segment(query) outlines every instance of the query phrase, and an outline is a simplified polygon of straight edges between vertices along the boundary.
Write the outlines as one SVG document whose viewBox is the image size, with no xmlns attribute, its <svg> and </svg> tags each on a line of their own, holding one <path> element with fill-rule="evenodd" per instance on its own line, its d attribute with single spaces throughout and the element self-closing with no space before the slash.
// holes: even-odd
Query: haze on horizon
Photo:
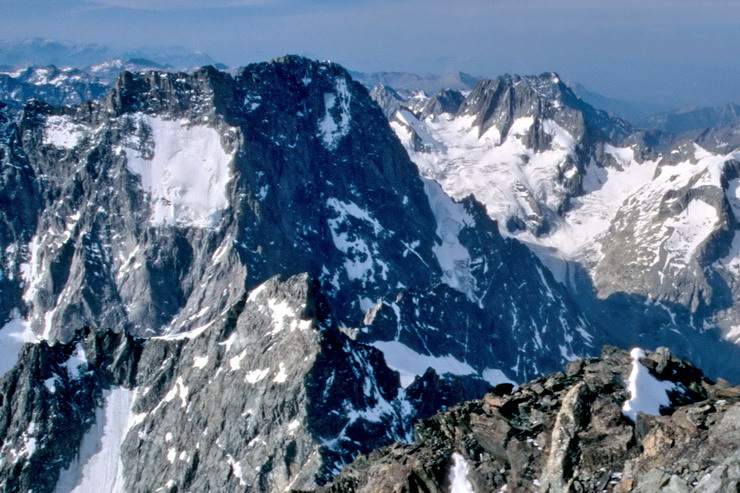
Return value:
<svg viewBox="0 0 740 493">
<path fill-rule="evenodd" d="M 460 7 L 441 0 L 162 0 L 153 3 L 140 0 L 28 0 L 23 2 L 0 0 L 0 18 L 4 19 L 0 42 L 39 37 L 83 44 L 96 43 L 123 51 L 145 46 L 180 46 L 205 53 L 225 64 L 235 66 L 293 53 L 337 62 L 357 71 L 395 71 L 443 74 L 459 70 L 481 77 L 493 77 L 505 73 L 534 74 L 557 71 L 564 80 L 575 81 L 606 96 L 676 107 L 685 104 L 714 105 L 740 101 L 740 3 L 736 0 L 667 0 L 607 2 L 598 0 L 470 0 Z"/>
</svg>

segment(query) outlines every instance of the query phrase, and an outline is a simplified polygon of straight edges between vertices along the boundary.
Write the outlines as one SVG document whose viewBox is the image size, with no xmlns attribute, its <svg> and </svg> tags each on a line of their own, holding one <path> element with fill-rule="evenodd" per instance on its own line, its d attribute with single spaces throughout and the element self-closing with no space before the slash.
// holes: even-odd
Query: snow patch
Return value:
<svg viewBox="0 0 740 493">
<path fill-rule="evenodd" d="M 475 493 L 468 477 L 470 470 L 470 466 L 461 454 L 455 451 L 452 455 L 452 464 L 448 476 L 450 483 L 450 493 Z"/>
<path fill-rule="evenodd" d="M 450 197 L 445 194 L 439 184 L 429 179 L 423 179 L 424 189 L 437 224 L 437 236 L 441 239 L 441 243 L 434 245 L 433 250 L 442 271 L 442 282 L 466 294 L 471 301 L 477 301 L 475 293 L 475 279 L 472 275 L 470 267 L 471 259 L 469 252 L 459 241 L 459 233 L 463 228 L 474 224 L 473 218 L 466 212 L 462 204 L 454 202 Z"/>
<path fill-rule="evenodd" d="M 25 285 L 23 296 L 23 300 L 27 303 L 32 303 L 35 297 L 42 279 L 42 270 L 40 252 L 41 238 L 37 235 L 32 238 L 27 247 L 28 254 L 27 261 L 19 266 L 20 273 Z"/>
<path fill-rule="evenodd" d="M 245 381 L 251 384 L 255 384 L 265 378 L 270 372 L 270 368 L 266 368 L 262 369 L 256 369 L 247 373 L 245 376 Z"/>
<path fill-rule="evenodd" d="M 292 308 L 286 299 L 279 302 L 274 299 L 268 299 L 267 304 L 273 324 L 273 329 L 266 335 L 273 335 L 278 333 L 287 328 L 294 331 L 299 325 L 298 313 L 293 307 Z M 286 319 L 290 322 L 286 326 Z"/>
<path fill-rule="evenodd" d="M 500 384 L 509 383 L 515 386 L 518 384 L 507 377 L 501 369 L 487 368 L 481 373 L 482 378 L 486 381 L 493 386 L 499 385 Z"/>
<path fill-rule="evenodd" d="M 67 116 L 48 116 L 45 122 L 43 142 L 44 144 L 69 150 L 74 149 L 83 139 L 86 135 L 86 129 L 83 125 L 72 123 Z"/>
<path fill-rule="evenodd" d="M 278 383 L 285 383 L 287 379 L 287 374 L 285 370 L 285 366 L 283 362 L 279 362 L 279 370 L 273 380 L 273 382 Z"/>
<path fill-rule="evenodd" d="M 351 95 L 345 78 L 341 77 L 335 80 L 335 92 L 325 93 L 324 98 L 325 114 L 319 123 L 319 132 L 324 142 L 325 147 L 330 150 L 334 150 L 337 146 L 340 140 L 349 133 L 351 117 L 350 114 L 350 107 Z"/>
<path fill-rule="evenodd" d="M 676 385 L 669 381 L 661 381 L 654 377 L 645 366 L 640 363 L 639 358 L 646 358 L 645 352 L 639 348 L 633 348 L 630 353 L 633 360 L 631 373 L 628 382 L 628 388 L 631 398 L 623 404 L 622 413 L 635 423 L 638 412 L 651 415 L 659 415 L 661 407 L 671 406 L 667 392 L 675 389 Z"/>
<path fill-rule="evenodd" d="M 671 259 L 677 260 L 685 265 L 689 264 L 694 257 L 697 249 L 714 230 L 719 221 L 719 217 L 715 208 L 702 200 L 693 199 L 681 213 L 665 222 L 665 226 L 672 229 L 670 236 L 663 244 L 664 248 L 669 255 L 665 265 L 669 264 Z"/>
<path fill-rule="evenodd" d="M 370 344 L 382 352 L 388 367 L 401 373 L 402 385 L 407 386 L 412 382 L 416 376 L 421 376 L 429 368 L 434 369 L 437 374 L 441 376 L 445 374 L 462 375 L 476 374 L 476 371 L 470 365 L 457 359 L 451 355 L 439 356 L 424 355 L 416 352 L 401 342 L 395 341 L 377 341 Z"/>
<path fill-rule="evenodd" d="M 227 461 L 229 465 L 232 469 L 233 474 L 238 480 L 241 486 L 245 487 L 248 486 L 244 479 L 243 469 L 241 465 L 240 461 L 234 459 L 230 454 L 226 454 Z"/>
<path fill-rule="evenodd" d="M 604 151 L 615 159 L 620 166 L 625 167 L 630 165 L 634 159 L 634 150 L 628 147 L 622 148 L 615 147 L 610 144 L 605 144 Z"/>
<path fill-rule="evenodd" d="M 188 402 L 189 392 L 189 388 L 184 385 L 184 381 L 182 377 L 178 377 L 175 383 L 165 396 L 164 399 L 165 402 L 169 402 L 179 396 L 181 403 L 181 407 L 186 407 Z"/>
<path fill-rule="evenodd" d="M 381 224 L 366 211 L 352 202 L 343 202 L 333 198 L 327 199 L 327 204 L 338 216 L 327 220 L 335 247 L 345 255 L 344 266 L 349 280 L 356 280 L 367 281 L 373 279 L 378 268 L 380 277 L 387 279 L 387 265 L 381 261 L 374 260 L 374 253 L 377 257 L 377 246 L 375 242 L 368 243 L 353 232 L 357 223 L 352 218 L 370 226 L 375 237 L 382 235 L 385 231 Z"/>
<path fill-rule="evenodd" d="M 208 356 L 197 356 L 193 358 L 193 367 L 200 369 L 204 368 L 208 362 L 209 359 Z"/>
<path fill-rule="evenodd" d="M 80 343 L 77 343 L 74 351 L 70 356 L 65 363 L 65 367 L 67 368 L 69 375 L 71 379 L 79 379 L 82 373 L 80 369 L 86 366 L 88 362 L 84 348 Z"/>
<path fill-rule="evenodd" d="M 133 391 L 119 387 L 104 391 L 104 406 L 96 410 L 95 422 L 82 438 L 79 453 L 67 469 L 61 472 L 54 493 L 97 493 L 101 492 L 124 493 L 123 485 L 123 468 L 120 455 L 120 447 L 128 431 L 132 426 L 132 416 L 131 407 Z"/>
<path fill-rule="evenodd" d="M 158 117 L 137 115 L 150 129 L 154 145 L 153 154 L 143 156 L 140 151 L 125 147 L 128 170 L 140 177 L 143 190 L 148 194 L 152 210 L 150 221 L 154 226 L 169 225 L 203 228 L 216 227 L 222 213 L 229 205 L 225 187 L 232 177 L 230 166 L 233 154 L 225 151 L 218 131 L 205 125 L 188 125 L 187 120 L 165 120 Z"/>
<path fill-rule="evenodd" d="M 27 322 L 21 318 L 19 310 L 12 310 L 12 316 L 13 318 L 0 329 L 0 378 L 15 366 L 20 351 L 24 343 L 35 343 L 36 339 Z"/>
<path fill-rule="evenodd" d="M 53 394 L 56 392 L 56 384 L 57 376 L 55 375 L 50 378 L 46 379 L 44 382 L 44 384 L 48 391 Z"/>
</svg>

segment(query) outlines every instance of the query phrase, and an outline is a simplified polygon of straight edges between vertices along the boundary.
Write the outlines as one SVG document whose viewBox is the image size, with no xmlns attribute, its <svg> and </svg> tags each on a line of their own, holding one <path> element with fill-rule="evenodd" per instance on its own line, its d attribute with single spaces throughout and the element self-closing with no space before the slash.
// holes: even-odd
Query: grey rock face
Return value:
<svg viewBox="0 0 740 493">
<path fill-rule="evenodd" d="M 416 442 L 412 445 L 394 445 L 359 458 L 321 491 L 347 492 L 396 491 L 447 491 L 452 481 L 466 481 L 471 491 L 613 491 L 617 492 L 678 491 L 720 491 L 724 487 L 734 487 L 738 476 L 732 472 L 737 466 L 738 427 L 732 428 L 740 405 L 738 388 L 706 380 L 696 368 L 677 359 L 663 348 L 639 362 L 657 378 L 678 383 L 679 392 L 669 393 L 672 408 L 663 408 L 659 417 L 639 413 L 635 424 L 623 415 L 621 408 L 628 395 L 625 382 L 629 377 L 629 358 L 625 352 L 606 347 L 601 359 L 582 360 L 569 365 L 567 371 L 532 381 L 509 395 L 503 390 L 489 394 L 482 400 L 465 404 L 423 422 L 417 428 Z M 456 463 L 465 460 L 464 477 Z"/>
<path fill-rule="evenodd" d="M 648 211 L 638 203 L 620 208 L 607 234 L 612 240 L 601 249 L 605 259 L 595 268 L 594 278 L 601 297 L 606 297 L 616 292 L 649 294 L 657 299 L 686 306 L 693 312 L 710 305 L 725 305 L 727 301 L 713 299 L 722 296 L 722 292 L 714 293 L 711 280 L 712 274 L 706 268 L 727 255 L 727 246 L 732 243 L 737 220 L 721 186 L 727 185 L 738 176 L 739 164 L 728 161 L 722 169 L 718 187 L 708 183 L 704 186 L 697 186 L 700 177 L 683 182 L 677 182 L 672 190 L 646 190 L 645 195 L 652 193 L 663 195 L 649 202 L 660 203 L 660 209 Z M 717 219 L 710 233 L 681 266 L 671 265 L 674 254 L 669 243 L 661 241 L 666 235 L 666 223 L 671 223 L 674 217 L 692 214 L 690 208 L 700 203 L 712 208 Z M 657 173 L 677 176 L 679 172 L 673 170 L 671 165 L 667 163 L 657 169 Z M 673 283 L 667 284 L 661 281 L 666 274 L 670 275 Z"/>
<path fill-rule="evenodd" d="M 186 339 L 148 341 L 140 362 L 139 384 L 135 412 L 146 416 L 126 437 L 121 451 L 130 491 L 151 491 L 170 482 L 190 490 L 269 491 L 307 488 L 328 477 L 356 453 L 405 436 L 412 410 L 402 408 L 399 398 L 397 376 L 386 368 L 378 351 L 353 342 L 338 330 L 315 288 L 305 276 L 292 278 L 282 284 L 272 279 L 258 288 L 227 314 L 223 323 L 216 322 L 201 335 Z M 361 445 L 355 442 L 355 433 L 364 438 Z"/>
<path fill-rule="evenodd" d="M 421 119 L 431 116 L 445 113 L 452 114 L 456 114 L 459 110 L 465 99 L 461 92 L 449 89 L 445 89 L 438 92 L 424 102 L 418 112 Z"/>
<path fill-rule="evenodd" d="M 515 75 L 505 75 L 496 79 L 481 81 L 470 94 L 460 109 L 461 113 L 476 116 L 482 134 L 494 125 L 504 137 L 509 131 L 514 120 L 521 117 L 533 117 L 537 120 L 552 119 L 575 136 L 580 136 L 589 130 L 599 129 L 608 135 L 618 138 L 627 136 L 631 131 L 630 125 L 595 109 L 577 98 L 555 73 L 546 73 L 539 76 L 524 77 Z M 549 138 L 543 133 L 531 133 L 528 142 L 533 149 L 538 150 L 544 149 L 549 144 Z M 596 128 L 588 129 L 589 124 Z"/>
<path fill-rule="evenodd" d="M 44 342 L 24 346 L 17 365 L 0 381 L 0 433 L 3 437 L 0 466 L 0 488 L 4 491 L 53 491 L 59 472 L 75 458 L 82 436 L 95 420 L 95 408 L 102 405 L 104 390 L 116 385 L 129 386 L 133 383 L 139 343 L 130 336 L 108 332 L 94 332 L 86 330 L 66 345 L 57 344 L 50 346 Z"/>
<path fill-rule="evenodd" d="M 388 369 L 379 350 L 354 341 L 340 331 L 316 283 L 303 274 L 281 282 L 273 278 L 252 291 L 205 328 L 183 335 L 143 339 L 107 331 L 85 331 L 67 344 L 48 346 L 44 343 L 25 346 L 21 361 L 3 380 L 0 424 L 3 430 L 3 459 L 0 470 L 3 489 L 14 490 L 54 491 L 59 471 L 76 466 L 74 459 L 81 440 L 91 431 L 104 414 L 95 409 L 111 405 L 105 400 L 111 390 L 122 387 L 132 393 L 130 409 L 121 409 L 124 427 L 111 457 L 119 460 L 126 492 L 146 492 L 162 487 L 202 491 L 269 491 L 313 488 L 329 479 L 356 455 L 400 439 L 409 440 L 412 422 L 460 399 L 461 393 L 453 394 L 451 385 L 434 381 L 433 373 L 404 390 L 399 385 L 398 374 Z M 97 451 L 106 448 L 105 438 L 98 437 Z M 108 460 L 102 467 L 117 467 Z"/>
<path fill-rule="evenodd" d="M 370 92 L 370 96 L 378 105 L 387 119 L 392 120 L 397 112 L 404 108 L 406 100 L 392 88 L 380 84 L 373 87 Z"/>
</svg>

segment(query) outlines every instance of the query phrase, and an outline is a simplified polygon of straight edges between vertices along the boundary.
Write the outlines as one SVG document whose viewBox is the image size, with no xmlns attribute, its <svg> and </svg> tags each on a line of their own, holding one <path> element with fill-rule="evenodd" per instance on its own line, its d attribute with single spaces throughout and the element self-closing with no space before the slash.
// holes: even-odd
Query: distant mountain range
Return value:
<svg viewBox="0 0 740 493">
<path fill-rule="evenodd" d="M 456 72 L 443 75 L 429 74 L 418 74 L 403 72 L 374 72 L 370 73 L 349 71 L 353 78 L 369 88 L 379 85 L 391 87 L 397 91 L 409 94 L 420 91 L 431 95 L 443 89 L 450 89 L 464 91 L 473 89 L 477 83 L 479 79 L 463 72 Z"/>
<path fill-rule="evenodd" d="M 647 102 L 640 102 L 628 101 L 616 98 L 609 97 L 590 90 L 578 83 L 572 81 L 567 83 L 568 86 L 578 97 L 596 108 L 615 114 L 639 126 L 647 117 L 662 111 L 666 111 L 670 109 L 661 105 L 654 104 Z"/>
<path fill-rule="evenodd" d="M 182 47 L 143 47 L 129 51 L 114 50 L 106 46 L 91 44 L 84 45 L 38 38 L 33 38 L 18 42 L 0 41 L 0 66 L 5 66 L 6 71 L 17 67 L 54 65 L 58 67 L 67 67 L 82 68 L 92 66 L 103 62 L 109 59 L 145 59 L 168 68 L 177 70 L 208 65 L 219 65 L 217 61 L 205 54 L 192 51 Z"/>
</svg>

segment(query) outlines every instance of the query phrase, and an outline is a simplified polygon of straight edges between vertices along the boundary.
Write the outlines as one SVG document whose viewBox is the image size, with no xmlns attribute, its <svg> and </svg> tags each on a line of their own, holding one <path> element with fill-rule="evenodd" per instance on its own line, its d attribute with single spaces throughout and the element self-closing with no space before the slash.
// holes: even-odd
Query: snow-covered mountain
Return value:
<svg viewBox="0 0 740 493">
<path fill-rule="evenodd" d="M 736 379 L 740 371 L 736 309 L 738 153 L 731 146 L 722 153 L 670 135 L 642 131 L 583 102 L 554 74 L 480 81 L 470 92 L 444 88 L 433 96 L 378 86 L 370 94 L 340 66 L 292 56 L 245 67 L 233 75 L 207 67 L 192 73 L 122 72 L 105 98 L 60 108 L 35 99 L 19 109 L 0 107 L 0 248 L 3 252 L 0 279 L 0 428 L 3 432 L 0 484 L 7 490 L 59 491 L 252 490 L 307 490 L 325 483 L 357 455 L 397 440 L 411 440 L 414 421 L 499 385 L 521 382 L 559 369 L 579 356 L 595 354 L 604 343 L 651 348 L 663 344 L 703 365 L 710 374 Z M 127 67 L 117 62 L 100 68 L 101 74 Z"/>
<path fill-rule="evenodd" d="M 20 108 L 30 99 L 39 99 L 54 106 L 73 105 L 92 100 L 102 98 L 107 94 L 121 72 L 140 72 L 148 70 L 175 71 L 173 66 L 160 64 L 144 58 L 133 58 L 129 59 L 111 58 L 82 69 L 72 68 L 58 68 L 54 65 L 42 66 L 31 66 L 0 72 L 0 100 L 11 107 Z M 187 66 L 185 71 L 193 72 L 201 66 L 193 68 Z"/>
<path fill-rule="evenodd" d="M 28 100 L 34 98 L 43 100 L 50 104 L 58 106 L 77 104 L 86 101 L 103 97 L 109 89 L 109 84 L 103 83 L 96 77 L 82 70 L 69 68 L 60 69 L 52 65 L 47 66 L 36 66 L 0 73 L 0 101 L 19 109 Z"/>
<path fill-rule="evenodd" d="M 85 72 L 96 78 L 100 83 L 110 87 L 118 77 L 120 73 L 124 71 L 133 72 L 140 72 L 148 70 L 172 71 L 174 68 L 170 66 L 165 66 L 144 58 L 137 58 L 125 60 L 120 58 L 111 58 L 92 65 L 86 68 Z"/>
<path fill-rule="evenodd" d="M 253 488 L 259 491 L 307 487 L 324 482 L 356 454 L 410 435 L 412 421 L 504 382 L 517 382 L 558 368 L 578 355 L 593 354 L 606 339 L 527 246 L 502 234 L 476 199 L 452 200 L 436 182 L 421 176 L 367 91 L 337 65 L 289 57 L 246 67 L 234 76 L 207 67 L 193 74 L 160 72 L 122 73 L 105 99 L 59 108 L 34 100 L 17 115 L 3 108 L 0 125 L 2 170 L 0 247 L 3 254 L 0 307 L 5 345 L 2 411 L 6 448 L 0 474 L 4 487 L 50 491 L 60 470 L 60 492 L 109 470 L 103 490 L 151 491 L 160 487 L 192 490 Z M 36 342 L 16 352 L 22 339 Z"/>
<path fill-rule="evenodd" d="M 640 131 L 585 104 L 553 73 L 534 77 L 505 76 L 491 81 L 481 81 L 468 96 L 451 98 L 448 90 L 425 100 L 405 99 L 384 86 L 373 89 L 373 97 L 384 107 L 394 129 L 424 177 L 436 180 L 448 194 L 457 199 L 471 195 L 484 204 L 490 217 L 498 222 L 503 235 L 520 239 L 536 252 L 558 280 L 567 287 L 593 321 L 623 345 L 662 342 L 703 363 L 713 373 L 736 374 L 736 347 L 718 341 L 738 342 L 740 294 L 736 286 L 736 265 L 740 260 L 735 238 L 739 210 L 736 206 L 738 151 L 729 146 L 713 153 L 694 141 Z M 717 351 L 726 356 L 717 361 Z"/>
</svg>

